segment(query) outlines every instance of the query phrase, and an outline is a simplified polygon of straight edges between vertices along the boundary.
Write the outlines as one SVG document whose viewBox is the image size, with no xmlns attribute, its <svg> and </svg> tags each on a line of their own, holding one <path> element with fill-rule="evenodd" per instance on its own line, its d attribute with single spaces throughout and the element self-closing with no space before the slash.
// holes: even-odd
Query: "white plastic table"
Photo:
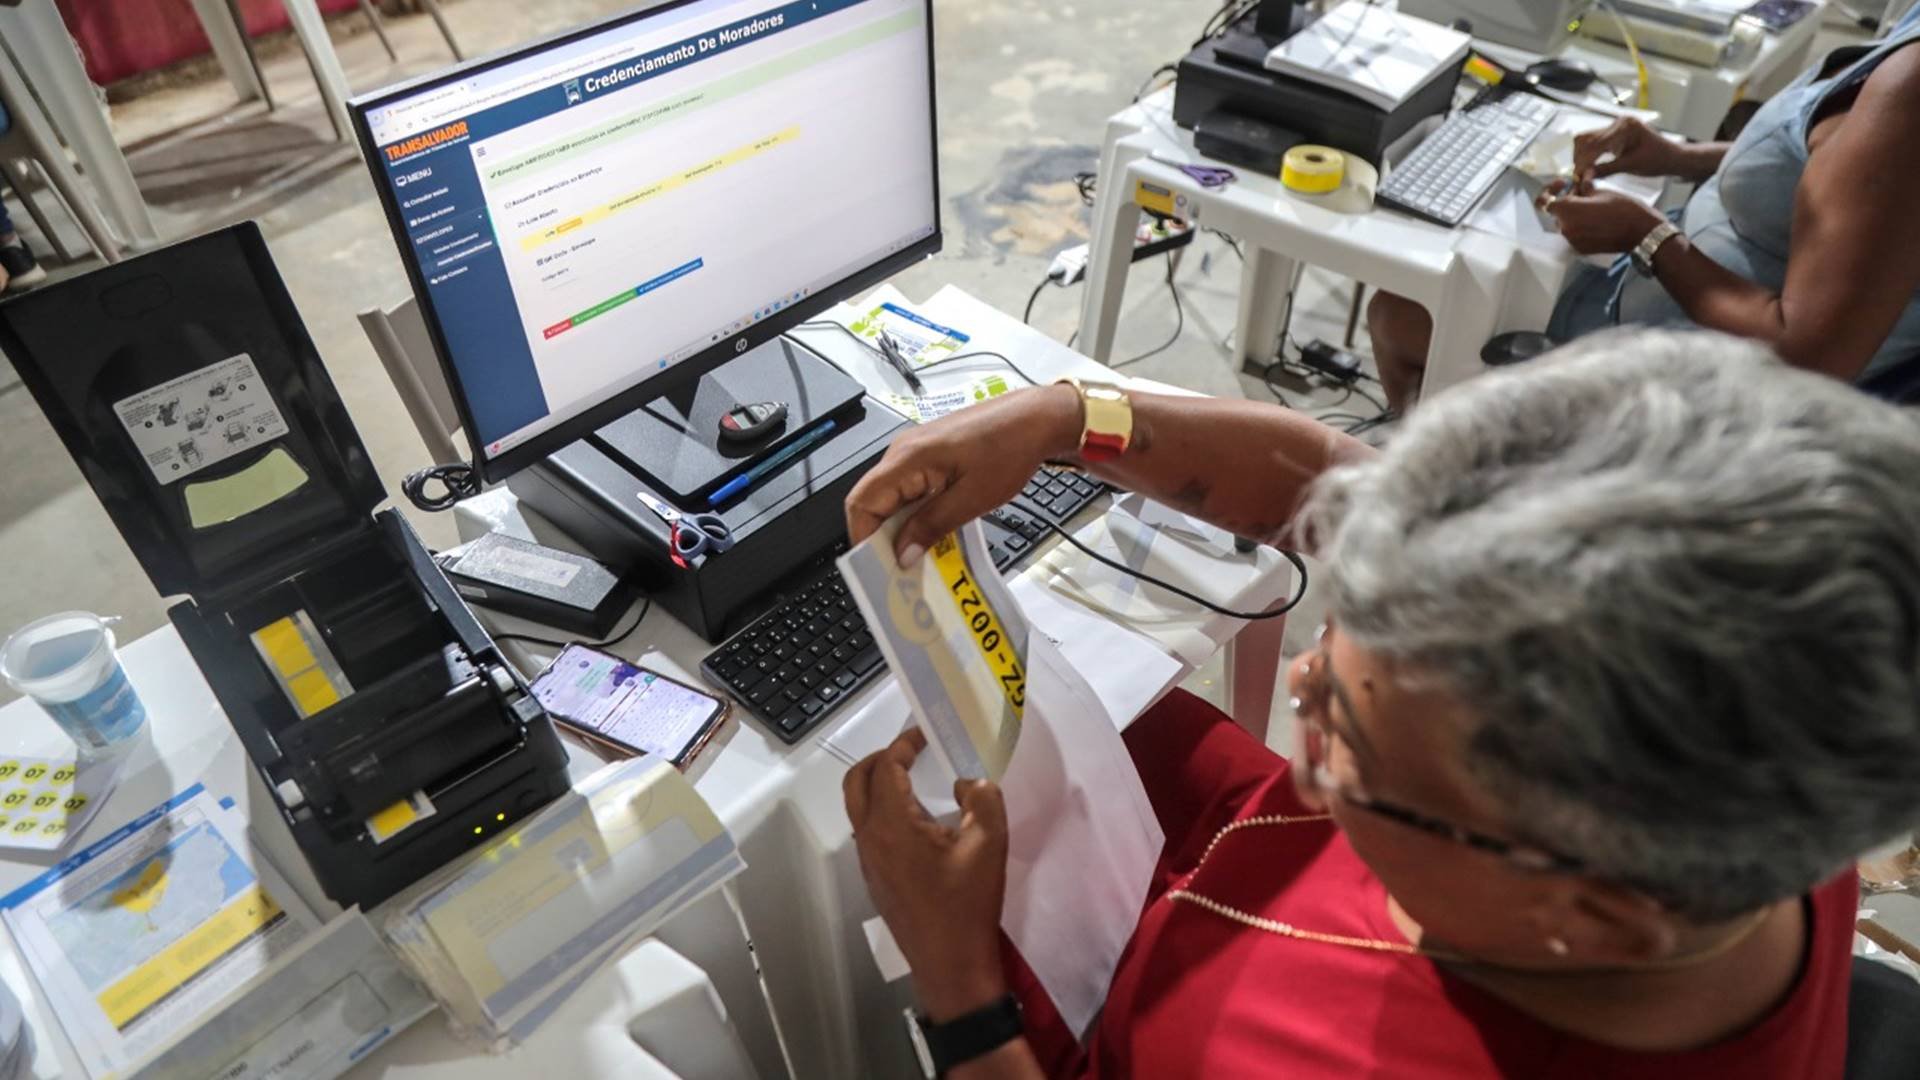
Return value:
<svg viewBox="0 0 1920 1080">
<path fill-rule="evenodd" d="M 1152 159 L 1156 153 L 1176 160 L 1201 161 L 1190 132 L 1176 127 L 1171 117 L 1172 90 L 1167 88 L 1116 114 L 1108 121 L 1100 165 L 1086 293 L 1079 340 L 1089 356 L 1104 363 L 1111 357 L 1140 209 L 1135 201 L 1136 185 L 1143 181 L 1175 193 L 1181 215 L 1198 225 L 1221 230 L 1242 241 L 1245 254 L 1234 343 L 1246 370 L 1257 373 L 1276 357 L 1287 295 L 1300 263 L 1318 266 L 1421 303 L 1433 316 L 1434 329 L 1423 393 L 1433 392 L 1479 373 L 1481 347 L 1498 331 L 1544 328 L 1575 255 L 1557 236 L 1525 243 L 1484 223 L 1503 202 L 1494 196 L 1466 228 L 1450 229 L 1385 210 L 1346 215 L 1285 191 L 1278 179 L 1236 168 L 1237 181 L 1208 189 L 1177 168 Z"/>
<path fill-rule="evenodd" d="M 1651 54 L 1644 54 L 1649 77 L 1649 108 L 1659 114 L 1660 127 L 1696 140 L 1711 141 L 1733 104 L 1749 98 L 1762 99 L 1771 96 L 1806 67 L 1824 15 L 1826 0 L 1816 0 L 1820 7 L 1783 32 L 1766 34 L 1758 49 L 1736 61 L 1709 68 Z M 1625 47 L 1577 35 L 1559 49 L 1560 57 L 1586 62 L 1621 91 L 1631 93 L 1637 84 L 1637 73 L 1630 54 Z M 1504 63 L 1522 67 L 1538 55 L 1482 41 L 1476 45 Z"/>
<path fill-rule="evenodd" d="M 750 954 L 741 923 L 721 897 L 708 898 L 676 917 L 645 947 L 593 978 L 525 1045 L 504 1059 L 482 1055 L 449 1037 L 439 1015 L 428 1017 L 369 1056 L 353 1075 L 403 1075 L 413 1080 L 465 1080 L 542 1074 L 554 1077 L 785 1076 L 788 1054 L 797 1078 L 917 1075 L 900 1017 L 908 998 L 904 983 L 886 984 L 875 965 L 860 925 L 874 914 L 858 869 L 839 785 L 849 762 L 828 742 L 854 728 L 906 715 L 890 679 L 881 679 L 844 706 L 836 718 L 794 746 L 784 745 L 754 722 L 730 721 L 690 769 L 690 776 L 738 842 L 749 868 L 734 884 L 753 942 Z M 239 799 L 263 848 L 318 912 L 330 913 L 217 705 L 171 628 L 147 636 L 124 651 L 129 675 L 152 715 L 153 745 L 138 751 L 135 778 L 122 786 L 75 843 L 84 844 L 197 780 Z M 1237 638 L 1241 625 L 1195 610 L 1180 632 L 1188 645 L 1179 670 L 1188 672 L 1209 652 L 1233 641 L 1239 656 L 1235 710 L 1270 710 L 1278 659 L 1279 619 Z M 1276 553 L 1193 559 L 1184 581 L 1234 608 L 1264 607 L 1293 587 L 1291 571 Z M 1004 352 L 1037 380 L 1097 367 L 1004 314 L 961 296 L 974 346 Z M 698 664 L 712 647 L 664 612 L 654 611 L 618 652 L 675 677 L 698 683 Z M 458 523 L 465 538 L 498 528 L 560 546 L 570 542 L 499 489 L 461 506 Z M 80 1077 L 63 1034 L 36 1002 L 29 1014 L 47 1050 L 47 1076 Z M 869 384 L 887 376 L 845 336 L 815 333 L 807 339 Z M 21 749 L 6 738 L 48 733 L 51 723 L 30 703 L 16 702 L 0 712 L 0 749 Z M 43 867 L 24 860 L 0 858 L 0 890 L 24 881 Z M 556 630 L 488 616 L 496 632 L 518 631 L 565 639 Z M 513 645 L 515 663 L 534 672 L 549 659 L 547 650 Z M 944 369 L 925 376 L 930 389 L 987 373 Z M 600 764 L 595 755 L 568 739 L 576 776 Z M 1059 573 L 1064 552 L 1054 548 L 1033 561 Z M 31 990 L 9 967 L 0 947 L 0 974 Z"/>
</svg>

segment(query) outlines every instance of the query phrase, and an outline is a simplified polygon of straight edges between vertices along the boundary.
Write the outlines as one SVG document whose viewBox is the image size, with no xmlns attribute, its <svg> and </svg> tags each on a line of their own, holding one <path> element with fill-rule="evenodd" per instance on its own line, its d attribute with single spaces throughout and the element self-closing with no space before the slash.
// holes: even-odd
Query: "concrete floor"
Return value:
<svg viewBox="0 0 1920 1080">
<path fill-rule="evenodd" d="M 1175 57 L 1187 26 L 1197 28 L 1215 7 L 1213 0 L 1115 0 L 1048 6 L 1008 0 L 939 0 L 936 11 L 946 251 L 895 279 L 909 296 L 924 297 L 953 282 L 1007 311 L 1020 312 L 1055 251 L 1086 239 L 1086 218 L 1071 177 L 1095 166 L 1103 120 L 1131 98 L 1145 73 Z M 114 127 L 165 237 L 181 237 L 250 217 L 258 218 L 302 314 L 390 491 L 428 457 L 355 319 L 357 311 L 405 297 L 407 284 L 366 171 L 349 147 L 334 142 L 298 50 L 266 48 L 267 74 L 281 107 L 235 106 L 229 85 L 209 68 L 201 78 L 172 78 L 111 109 Z M 165 608 L 28 394 L 14 384 L 0 391 L 0 458 L 9 464 L 0 488 L 0 564 L 9 568 L 0 605 L 0 633 L 48 612 L 78 608 L 121 616 L 123 641 L 165 624 Z M 1223 344 L 1232 327 L 1238 276 L 1236 257 L 1217 237 L 1202 237 L 1186 255 L 1178 277 L 1186 325 L 1171 347 L 1129 370 L 1209 393 L 1271 397 L 1261 382 L 1236 375 Z M 464 46 L 477 56 L 624 8 L 614 0 L 459 0 L 445 7 Z M 354 89 L 367 90 L 444 66 L 451 59 L 429 20 L 419 16 L 388 20 L 401 61 L 393 65 L 357 15 L 334 21 L 333 37 Z M 1127 358 L 1166 342 L 1177 324 L 1161 262 L 1138 266 L 1116 352 Z M 1295 333 L 1334 337 L 1343 331 L 1349 285 L 1308 277 Z M 1035 323 L 1064 339 L 1077 325 L 1080 290 L 1047 290 L 1035 306 Z M 404 508 L 431 545 L 453 542 L 452 520 Z M 1217 700 L 1224 690 L 1216 668 L 1195 676 L 1194 688 Z M 39 252 L 48 248 L 15 203 L 14 216 Z M 1296 636 L 1311 625 L 1296 618 Z"/>
</svg>

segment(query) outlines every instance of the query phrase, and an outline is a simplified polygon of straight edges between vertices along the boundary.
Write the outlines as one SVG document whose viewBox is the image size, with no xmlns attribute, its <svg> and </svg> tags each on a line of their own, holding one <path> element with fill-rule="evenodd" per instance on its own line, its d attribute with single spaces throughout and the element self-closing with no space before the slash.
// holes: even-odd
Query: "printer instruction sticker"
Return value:
<svg viewBox="0 0 1920 1080">
<path fill-rule="evenodd" d="M 288 434 L 289 430 L 249 355 L 239 354 L 114 403 L 114 410 L 160 484 L 173 483 L 240 453 Z"/>
</svg>

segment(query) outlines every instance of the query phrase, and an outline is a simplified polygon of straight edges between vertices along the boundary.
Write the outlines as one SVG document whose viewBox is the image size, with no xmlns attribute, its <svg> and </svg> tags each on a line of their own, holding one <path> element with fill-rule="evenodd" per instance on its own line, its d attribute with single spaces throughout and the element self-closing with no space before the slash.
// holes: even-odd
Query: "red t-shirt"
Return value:
<svg viewBox="0 0 1920 1080">
<path fill-rule="evenodd" d="M 1753 1029 L 1713 1047 L 1688 1053 L 1648 1054 L 1613 1049 L 1556 1030 L 1420 958 L 1278 937 L 1163 895 L 1192 868 L 1222 825 L 1251 815 L 1303 813 L 1282 760 L 1195 698 L 1172 698 L 1128 732 L 1128 742 L 1169 837 L 1144 914 L 1115 975 L 1105 1008 L 1085 1046 L 1077 1048 L 1023 966 L 1013 974 L 1027 1011 L 1029 1038 L 1051 1075 L 1086 1077 L 1478 1078 L 1503 1076 L 1711 1080 L 1715 1078 L 1819 1080 L 1843 1076 L 1852 927 L 1858 890 L 1852 874 L 1823 887 L 1811 897 L 1810 950 L 1800 981 L 1788 999 Z M 1225 905 L 1316 931 L 1404 943 L 1387 913 L 1387 893 L 1334 826 L 1316 823 L 1242 830 L 1221 841 L 1191 889 Z"/>
</svg>

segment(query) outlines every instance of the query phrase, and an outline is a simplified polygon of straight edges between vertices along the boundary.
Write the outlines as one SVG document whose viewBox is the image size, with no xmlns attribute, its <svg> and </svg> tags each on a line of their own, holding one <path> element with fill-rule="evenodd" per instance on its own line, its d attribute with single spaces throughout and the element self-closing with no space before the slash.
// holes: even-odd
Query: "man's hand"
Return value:
<svg viewBox="0 0 1920 1080">
<path fill-rule="evenodd" d="M 1081 408 L 1077 394 L 1070 386 L 1052 386 L 1018 392 L 959 411 L 898 435 L 882 459 L 850 492 L 845 506 L 850 543 L 860 544 L 887 520 L 910 505 L 921 503 L 898 535 L 896 553 L 903 566 L 911 566 L 935 541 L 1015 497 L 1044 461 L 1076 452 L 1081 428 Z"/>
<path fill-rule="evenodd" d="M 1574 177 L 1583 186 L 1597 179 L 1619 174 L 1647 177 L 1667 177 L 1679 172 L 1679 156 L 1675 145 L 1641 120 L 1623 117 L 1602 129 L 1578 135 L 1574 141 Z"/>
<path fill-rule="evenodd" d="M 955 797 L 963 812 L 957 827 L 944 826 L 931 817 L 913 793 L 908 772 L 927 740 L 917 727 L 850 769 L 842 785 L 863 874 L 876 907 L 910 966 L 918 998 L 933 1022 L 944 1022 L 988 1005 L 1007 992 L 1000 957 L 999 932 L 1006 882 L 1008 831 L 1001 791 L 989 782 L 956 781 Z"/>
<path fill-rule="evenodd" d="M 1655 228 L 1667 219 L 1656 210 L 1627 196 L 1611 191 L 1571 188 L 1563 181 L 1556 181 L 1539 196 L 1539 207 L 1556 219 L 1560 232 L 1572 248 L 1581 255 L 1614 254 L 1631 251 Z"/>
</svg>

